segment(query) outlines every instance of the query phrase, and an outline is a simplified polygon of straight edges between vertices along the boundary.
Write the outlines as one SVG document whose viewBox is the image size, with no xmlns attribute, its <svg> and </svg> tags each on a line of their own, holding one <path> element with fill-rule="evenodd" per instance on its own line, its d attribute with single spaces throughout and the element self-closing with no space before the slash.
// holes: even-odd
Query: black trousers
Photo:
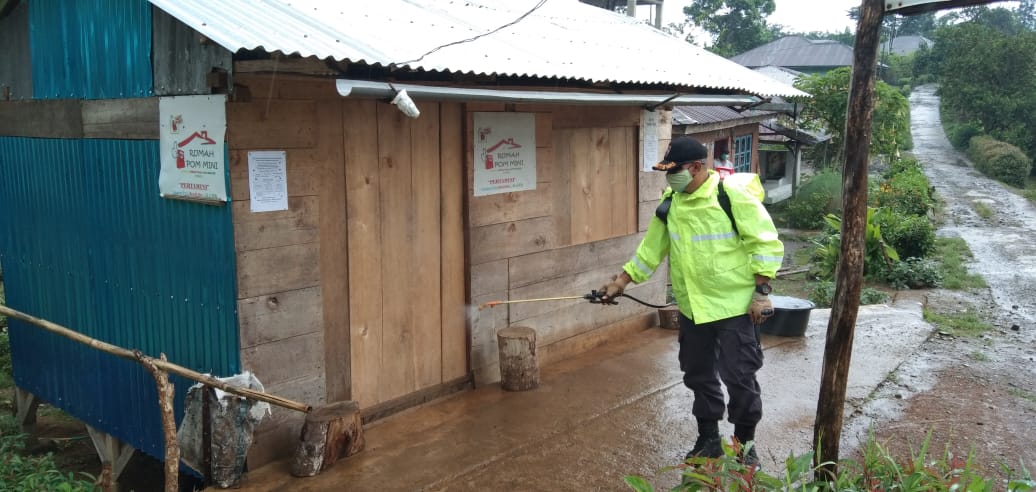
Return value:
<svg viewBox="0 0 1036 492">
<path fill-rule="evenodd" d="M 738 316 L 698 325 L 680 313 L 679 318 L 679 359 L 685 385 L 694 392 L 693 415 L 698 419 L 719 421 L 724 415 L 724 397 L 720 384 L 720 380 L 726 386 L 730 400 L 727 406 L 729 423 L 753 426 L 762 418 L 762 407 L 760 387 L 756 378 L 757 371 L 762 367 L 763 355 L 756 330 L 747 315 Z"/>
</svg>

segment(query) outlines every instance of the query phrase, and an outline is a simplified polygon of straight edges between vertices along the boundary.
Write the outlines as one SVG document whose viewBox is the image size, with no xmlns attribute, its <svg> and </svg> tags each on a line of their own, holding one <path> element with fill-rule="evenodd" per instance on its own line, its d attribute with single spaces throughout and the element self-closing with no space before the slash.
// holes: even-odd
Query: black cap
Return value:
<svg viewBox="0 0 1036 492">
<path fill-rule="evenodd" d="M 681 164 L 704 159 L 707 157 L 707 148 L 695 139 L 688 136 L 679 136 L 672 140 L 662 161 L 652 167 L 653 169 L 661 171 L 672 172 L 679 169 Z"/>
</svg>

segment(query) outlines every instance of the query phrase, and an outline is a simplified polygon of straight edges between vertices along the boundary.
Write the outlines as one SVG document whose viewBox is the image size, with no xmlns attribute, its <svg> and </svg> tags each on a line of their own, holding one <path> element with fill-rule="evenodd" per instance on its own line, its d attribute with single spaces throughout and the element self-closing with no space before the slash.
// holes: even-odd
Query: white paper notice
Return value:
<svg viewBox="0 0 1036 492">
<path fill-rule="evenodd" d="M 251 212 L 260 212 L 288 210 L 288 197 L 286 181 L 286 151 L 253 151 L 248 153 L 248 159 Z"/>
<path fill-rule="evenodd" d="M 535 190 L 537 182 L 536 165 L 535 113 L 487 112 L 475 112 L 473 116 L 474 126 L 474 163 L 473 180 L 474 196 L 483 196 L 502 193 Z"/>
<path fill-rule="evenodd" d="M 651 171 L 653 165 L 659 162 L 658 149 L 658 137 L 659 113 L 645 110 L 642 111 L 643 131 L 643 162 L 642 166 L 644 171 Z"/>
</svg>

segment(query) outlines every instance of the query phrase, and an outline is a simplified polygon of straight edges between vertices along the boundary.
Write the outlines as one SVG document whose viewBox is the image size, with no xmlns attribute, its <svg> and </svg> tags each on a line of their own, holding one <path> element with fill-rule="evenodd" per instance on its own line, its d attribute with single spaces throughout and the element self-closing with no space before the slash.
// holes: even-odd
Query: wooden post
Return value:
<svg viewBox="0 0 1036 492">
<path fill-rule="evenodd" d="M 814 464 L 818 466 L 815 477 L 819 480 L 827 480 L 836 473 L 845 400 L 847 377 L 851 358 L 855 323 L 858 312 L 864 263 L 867 204 L 867 174 L 878 48 L 883 11 L 883 0 L 862 0 L 854 50 L 854 60 L 846 120 L 845 161 L 843 176 L 843 211 L 841 235 L 841 255 L 836 272 L 836 285 L 827 332 L 821 381 L 813 439 L 815 448 Z"/>
<path fill-rule="evenodd" d="M 539 384 L 539 372 L 536 357 L 536 332 L 533 328 L 516 326 L 499 330 L 497 334 L 499 350 L 499 360 L 501 375 L 501 387 L 508 391 L 522 391 L 536 388 Z"/>
<path fill-rule="evenodd" d="M 153 359 L 144 355 L 138 350 L 133 350 L 134 354 L 139 362 L 147 369 L 156 382 L 158 397 L 165 443 L 165 454 L 164 458 L 165 470 L 165 492 L 178 492 L 178 470 L 180 458 L 179 445 L 177 440 L 175 419 L 173 410 L 174 386 L 169 380 L 167 373 L 157 368 Z M 160 360 L 166 361 L 165 353 L 161 353 Z"/>
<path fill-rule="evenodd" d="M 343 401 L 316 408 L 308 414 L 301 432 L 301 438 L 292 463 L 291 474 L 298 477 L 314 476 L 330 466 L 339 459 L 361 452 L 365 444 L 362 429 L 362 419 L 358 404 L 354 401 Z"/>
</svg>

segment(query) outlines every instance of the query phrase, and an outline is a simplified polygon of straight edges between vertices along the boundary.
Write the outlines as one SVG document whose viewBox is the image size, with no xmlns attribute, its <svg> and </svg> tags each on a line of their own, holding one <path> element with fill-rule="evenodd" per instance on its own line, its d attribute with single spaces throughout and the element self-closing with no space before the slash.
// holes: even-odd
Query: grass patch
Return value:
<svg viewBox="0 0 1036 492">
<path fill-rule="evenodd" d="M 975 309 L 966 309 L 962 312 L 950 313 L 940 313 L 926 307 L 923 311 L 923 316 L 925 320 L 934 325 L 941 331 L 948 333 L 955 336 L 975 337 L 992 329 L 992 325 L 983 319 Z"/>
<path fill-rule="evenodd" d="M 40 456 L 25 455 L 26 436 L 20 432 L 15 417 L 10 415 L 0 415 L 0 486 L 3 490 L 26 491 L 55 491 L 74 492 L 99 490 L 94 484 L 94 477 L 84 473 L 72 473 L 59 470 L 51 453 Z"/>
<path fill-rule="evenodd" d="M 983 352 L 979 351 L 975 351 L 970 354 L 970 356 L 973 360 L 981 362 L 987 362 L 991 360 L 989 356 Z"/>
<path fill-rule="evenodd" d="M 1036 403 L 1036 394 L 1028 391 L 1016 388 L 1009 388 L 1008 393 L 1013 396 L 1024 399 L 1032 403 Z"/>
<path fill-rule="evenodd" d="M 918 450 L 905 457 L 893 456 L 888 448 L 871 437 L 865 445 L 861 459 L 844 459 L 839 461 L 836 473 L 825 475 L 817 481 L 812 453 L 791 455 L 785 460 L 784 467 L 771 475 L 770 470 L 748 469 L 736 460 L 741 445 L 723 442 L 724 456 L 717 458 L 692 458 L 681 464 L 665 467 L 660 471 L 680 473 L 683 484 L 671 489 L 672 492 L 711 491 L 856 491 L 889 490 L 946 492 L 962 490 L 977 491 L 999 490 L 995 484 L 1010 491 L 1032 490 L 1036 485 L 1029 472 L 1023 467 L 1019 473 L 1004 467 L 1006 478 L 984 476 L 973 456 L 954 453 L 948 448 L 942 454 L 929 452 L 931 437 L 930 432 Z M 637 492 L 655 492 L 654 488 L 644 477 L 628 475 L 622 478 L 628 487 Z"/>
<path fill-rule="evenodd" d="M 964 261 L 974 257 L 963 238 L 937 238 L 933 257 L 939 262 L 939 268 L 943 281 L 942 286 L 947 289 L 960 290 L 987 287 L 981 276 L 968 273 Z"/>
<path fill-rule="evenodd" d="M 983 202 L 975 201 L 973 203 L 973 207 L 980 217 L 987 219 L 993 216 L 995 212 L 993 208 Z"/>
</svg>

